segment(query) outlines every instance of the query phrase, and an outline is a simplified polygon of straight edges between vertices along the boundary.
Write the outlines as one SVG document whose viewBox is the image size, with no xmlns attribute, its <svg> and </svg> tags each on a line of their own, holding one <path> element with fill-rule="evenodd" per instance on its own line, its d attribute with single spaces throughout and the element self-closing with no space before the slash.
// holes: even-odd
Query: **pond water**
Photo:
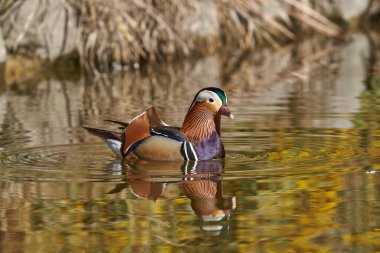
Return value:
<svg viewBox="0 0 380 253">
<path fill-rule="evenodd" d="M 380 81 L 370 62 L 378 52 L 373 51 L 371 37 L 363 34 L 355 34 L 345 42 L 315 38 L 275 51 L 268 49 L 255 53 L 229 53 L 201 58 L 197 60 L 121 72 L 93 79 L 69 69 L 48 70 L 3 84 L 0 95 L 0 252 L 329 252 L 380 252 Z M 173 125 L 180 125 L 193 96 L 200 88 L 212 85 L 219 86 L 227 91 L 230 108 L 235 115 L 235 120 L 223 119 L 222 134 L 227 154 L 225 161 L 189 162 L 174 162 L 118 161 L 105 145 L 82 129 L 83 125 L 110 128 L 115 127 L 102 120 L 109 119 L 128 121 L 152 103 L 165 121 Z"/>
</svg>

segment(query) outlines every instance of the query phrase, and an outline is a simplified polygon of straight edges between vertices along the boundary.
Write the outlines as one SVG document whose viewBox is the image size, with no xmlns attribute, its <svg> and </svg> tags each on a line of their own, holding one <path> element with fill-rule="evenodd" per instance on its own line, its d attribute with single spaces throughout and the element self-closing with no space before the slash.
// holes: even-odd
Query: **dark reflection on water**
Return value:
<svg viewBox="0 0 380 253">
<path fill-rule="evenodd" d="M 0 246 L 2 252 L 177 252 L 266 252 L 270 251 L 313 252 L 380 252 L 380 86 L 376 46 L 378 35 L 353 34 L 351 39 L 344 43 L 316 38 L 275 51 L 265 49 L 258 52 L 214 55 L 173 65 L 163 65 L 91 79 L 78 73 L 53 75 L 38 74 L 35 78 L 3 82 L 0 92 Z M 83 131 L 83 125 L 112 128 L 103 119 L 129 120 L 149 105 L 154 104 L 165 121 L 173 125 L 180 125 L 195 92 L 206 85 L 220 85 L 228 92 L 230 106 L 236 116 L 234 121 L 222 120 L 222 135 L 227 153 L 226 160 L 195 163 L 163 163 L 132 160 L 117 161 L 103 143 Z"/>
<path fill-rule="evenodd" d="M 125 183 L 116 185 L 108 194 L 119 193 L 126 188 L 129 188 L 132 194 L 136 197 L 155 201 L 163 194 L 168 184 L 178 183 L 182 184 L 184 194 L 191 200 L 191 207 L 202 223 L 201 229 L 209 232 L 213 232 L 217 235 L 223 230 L 227 230 L 228 226 L 222 222 L 229 219 L 231 211 L 236 208 L 236 197 L 223 197 L 222 175 L 224 168 L 224 161 L 206 161 L 178 163 L 168 162 L 145 162 L 137 161 L 132 164 L 125 162 L 122 167 L 122 171 L 126 171 L 125 179 Z M 182 178 L 177 177 L 180 172 L 182 173 Z M 115 170 L 115 164 L 112 164 L 112 170 Z"/>
</svg>

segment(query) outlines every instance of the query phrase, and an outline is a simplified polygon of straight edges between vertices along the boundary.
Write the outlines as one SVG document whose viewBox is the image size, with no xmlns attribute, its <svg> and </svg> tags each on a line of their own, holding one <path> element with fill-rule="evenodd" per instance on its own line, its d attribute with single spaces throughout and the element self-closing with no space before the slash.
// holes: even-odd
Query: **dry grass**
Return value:
<svg viewBox="0 0 380 253">
<path fill-rule="evenodd" d="M 12 0 L 14 1 L 6 0 L 0 0 L 0 22 L 1 22 L 7 19 L 11 14 L 16 9 L 22 4 L 22 1 L 20 0 Z"/>
<path fill-rule="evenodd" d="M 186 14 L 191 10 L 191 6 L 184 0 L 171 0 L 160 2 L 152 0 L 132 0 L 128 1 L 106 0 L 85 0 L 80 3 L 76 1 L 72 1 L 72 6 L 80 11 L 80 18 L 81 38 L 79 48 L 80 55 L 82 56 L 83 63 L 87 68 L 94 69 L 100 68 L 101 71 L 106 71 L 111 68 L 110 63 L 121 65 L 133 62 L 137 62 L 143 59 L 149 61 L 158 61 L 168 56 L 172 56 L 179 53 L 186 55 L 190 53 L 192 46 L 191 40 L 188 40 L 187 32 L 181 31 L 180 25 L 183 24 Z"/>
<path fill-rule="evenodd" d="M 167 0 L 163 1 L 155 0 L 62 0 L 65 7 L 71 8 L 77 15 L 80 38 L 77 43 L 77 47 L 83 66 L 95 72 L 107 72 L 124 65 L 143 61 L 160 62 L 179 56 L 186 56 L 199 52 L 203 53 L 211 50 L 242 49 L 253 49 L 257 47 L 270 45 L 276 48 L 281 48 L 285 42 L 297 40 L 302 33 L 313 31 L 329 36 L 336 36 L 340 34 L 340 29 L 317 10 L 323 11 L 328 8 L 327 0 L 320 1 L 288 0 L 220 0 L 210 1 L 211 5 L 215 7 L 215 12 L 204 9 L 205 0 Z M 205 39 L 192 29 L 192 23 L 203 14 L 209 15 L 210 20 L 214 19 L 217 27 L 208 35 L 213 38 Z M 23 1 L 14 1 L 15 4 L 4 9 L 7 16 Z M 0 1 L 0 7 L 9 1 Z M 39 12 L 43 11 L 44 7 L 42 2 Z M 39 27 L 36 22 L 33 27 Z"/>
<path fill-rule="evenodd" d="M 275 47 L 280 47 L 281 40 L 286 39 L 295 40 L 298 36 L 294 28 L 294 21 L 298 21 L 306 26 L 329 36 L 337 36 L 341 30 L 335 24 L 331 22 L 324 16 L 316 11 L 307 3 L 296 0 L 285 0 L 281 3 L 276 0 L 219 0 L 219 19 L 222 27 L 221 31 L 223 40 L 230 44 L 238 45 L 239 48 L 251 48 L 257 45 L 268 43 Z"/>
<path fill-rule="evenodd" d="M 84 65 L 90 69 L 100 69 L 100 71 L 107 71 L 117 66 L 140 61 L 159 61 L 172 58 L 179 55 L 188 55 L 192 52 L 201 51 L 196 39 L 196 35 L 190 31 L 189 16 L 197 17 L 202 11 L 201 1 L 170 0 L 166 1 L 148 0 L 111 1 L 95 0 L 85 0 L 79 4 L 74 0 L 71 5 L 80 10 L 81 39 L 79 48 Z M 228 47 L 237 49 L 246 49 L 269 44 L 277 48 L 281 47 L 282 42 L 286 40 L 296 40 L 298 36 L 294 23 L 298 22 L 308 28 L 329 36 L 337 36 L 341 30 L 337 26 L 312 8 L 311 5 L 297 0 L 285 0 L 281 3 L 276 0 L 216 0 L 217 20 L 219 24 L 219 33 L 213 42 L 218 41 L 217 45 L 205 45 L 209 48 Z"/>
</svg>

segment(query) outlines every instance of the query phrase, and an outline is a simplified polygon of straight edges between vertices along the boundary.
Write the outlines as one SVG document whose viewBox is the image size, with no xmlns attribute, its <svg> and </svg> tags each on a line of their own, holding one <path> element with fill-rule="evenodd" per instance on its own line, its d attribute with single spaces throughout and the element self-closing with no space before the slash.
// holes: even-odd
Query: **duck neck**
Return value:
<svg viewBox="0 0 380 253">
<path fill-rule="evenodd" d="M 216 117 L 211 111 L 203 106 L 195 104 L 187 114 L 184 120 L 182 127 L 182 133 L 186 139 L 193 143 L 197 143 L 201 142 L 210 138 L 213 133 L 217 132 Z"/>
</svg>

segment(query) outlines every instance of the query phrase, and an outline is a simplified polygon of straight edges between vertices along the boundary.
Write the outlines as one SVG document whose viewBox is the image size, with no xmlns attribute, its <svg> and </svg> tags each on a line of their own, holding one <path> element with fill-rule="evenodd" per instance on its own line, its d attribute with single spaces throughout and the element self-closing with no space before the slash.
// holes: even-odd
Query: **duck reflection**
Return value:
<svg viewBox="0 0 380 253">
<path fill-rule="evenodd" d="M 211 231 L 219 230 L 224 227 L 219 224 L 212 224 L 216 222 L 229 219 L 231 210 L 236 208 L 236 197 L 223 197 L 222 176 L 224 161 L 204 161 L 202 162 L 194 163 L 192 167 L 188 162 L 184 168 L 184 178 L 183 187 L 185 195 L 191 200 L 191 206 L 196 215 L 205 223 L 200 227 L 204 230 Z"/>
<path fill-rule="evenodd" d="M 217 234 L 222 230 L 228 229 L 228 225 L 225 221 L 229 220 L 231 211 L 236 208 L 236 197 L 225 197 L 223 194 L 222 175 L 224 168 L 224 161 L 219 160 L 211 161 L 204 161 L 192 162 L 188 161 L 184 163 L 172 162 L 149 162 L 138 160 L 133 161 L 124 161 L 122 164 L 125 170 L 125 183 L 116 185 L 109 193 L 117 193 L 129 187 L 132 193 L 137 197 L 155 201 L 158 197 L 162 195 L 167 185 L 177 183 L 182 184 L 184 193 L 191 201 L 191 208 L 201 221 L 201 229 L 207 231 L 211 231 Z"/>
</svg>

